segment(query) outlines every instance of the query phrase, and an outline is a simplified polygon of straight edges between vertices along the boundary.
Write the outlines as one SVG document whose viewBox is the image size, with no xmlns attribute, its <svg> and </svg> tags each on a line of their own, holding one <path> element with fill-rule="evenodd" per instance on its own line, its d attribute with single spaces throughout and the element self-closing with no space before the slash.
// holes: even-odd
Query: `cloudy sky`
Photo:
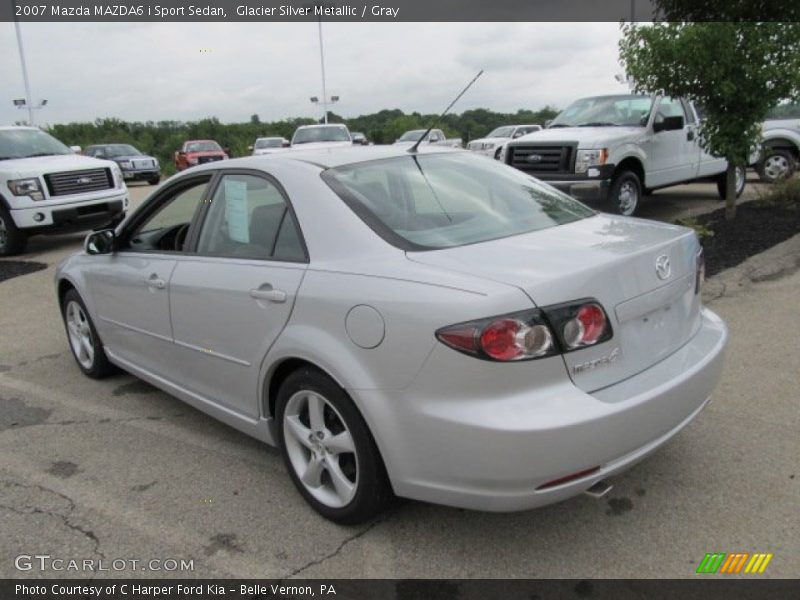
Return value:
<svg viewBox="0 0 800 600">
<path fill-rule="evenodd" d="M 317 23 L 85 23 L 81 24 L 25 23 L 21 26 L 34 101 L 46 98 L 49 104 L 35 115 L 38 124 L 93 120 L 104 116 L 131 120 L 191 120 L 214 115 L 224 122 L 245 121 L 255 112 L 265 121 L 322 114 L 309 102 L 309 96 L 322 96 Z M 538 109 L 548 104 L 562 107 L 576 97 L 624 90 L 613 78 L 621 69 L 617 60 L 618 23 L 325 23 L 323 29 L 328 94 L 342 97 L 334 110 L 348 118 L 386 108 L 439 113 L 480 68 L 486 72 L 453 110 L 485 107 L 500 111 L 515 111 L 519 108 Z M 0 125 L 26 118 L 26 114 L 12 106 L 12 99 L 25 96 L 13 23 L 0 23 Z"/>
</svg>

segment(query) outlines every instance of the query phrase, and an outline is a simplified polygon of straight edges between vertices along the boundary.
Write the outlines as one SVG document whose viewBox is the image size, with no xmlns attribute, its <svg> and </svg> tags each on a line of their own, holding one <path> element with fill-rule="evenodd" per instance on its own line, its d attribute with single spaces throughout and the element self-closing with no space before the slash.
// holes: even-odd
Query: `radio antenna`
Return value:
<svg viewBox="0 0 800 600">
<path fill-rule="evenodd" d="M 440 116 L 432 122 L 430 126 L 408 151 L 410 153 L 416 153 L 419 145 L 428 135 L 433 128 L 448 112 L 452 107 L 466 92 L 482 74 L 484 70 L 480 70 L 477 74 L 458 95 L 448 106 Z"/>
</svg>

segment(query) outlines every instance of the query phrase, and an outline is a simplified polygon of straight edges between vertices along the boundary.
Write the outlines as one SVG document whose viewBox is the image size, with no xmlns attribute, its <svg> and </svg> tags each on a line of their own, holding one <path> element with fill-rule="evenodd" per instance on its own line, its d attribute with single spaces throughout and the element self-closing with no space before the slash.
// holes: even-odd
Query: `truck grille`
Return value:
<svg viewBox="0 0 800 600">
<path fill-rule="evenodd" d="M 511 166 L 526 172 L 548 174 L 552 173 L 563 174 L 574 172 L 575 147 L 562 145 L 552 146 L 527 144 L 525 145 L 510 145 L 507 157 L 507 163 Z"/>
<path fill-rule="evenodd" d="M 224 158 L 221 156 L 201 156 L 203 157 L 198 157 L 198 164 L 200 164 L 217 161 L 221 160 Z"/>
<path fill-rule="evenodd" d="M 109 168 L 96 169 L 47 174 L 44 177 L 50 197 L 76 194 L 111 189 L 114 187 L 113 177 Z"/>
<path fill-rule="evenodd" d="M 135 159 L 131 161 L 132 165 L 135 169 L 147 169 L 154 168 L 156 163 L 151 159 Z"/>
</svg>

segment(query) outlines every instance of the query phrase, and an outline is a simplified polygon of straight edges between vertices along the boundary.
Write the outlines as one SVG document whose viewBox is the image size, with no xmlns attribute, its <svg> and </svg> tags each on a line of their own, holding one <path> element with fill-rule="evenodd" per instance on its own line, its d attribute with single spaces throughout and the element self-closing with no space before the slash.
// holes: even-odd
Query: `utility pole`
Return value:
<svg viewBox="0 0 800 600">
<path fill-rule="evenodd" d="M 320 15 L 318 23 L 319 42 L 321 67 L 322 83 L 322 99 L 324 114 L 324 123 L 328 125 L 328 101 L 326 85 L 325 68 L 322 31 L 322 15 Z"/>
<path fill-rule="evenodd" d="M 26 96 L 26 100 L 29 116 L 29 125 L 33 126 L 34 125 L 32 96 L 31 95 L 27 70 L 22 39 L 19 22 L 15 15 L 15 27 L 20 59 L 24 82 Z"/>
</svg>

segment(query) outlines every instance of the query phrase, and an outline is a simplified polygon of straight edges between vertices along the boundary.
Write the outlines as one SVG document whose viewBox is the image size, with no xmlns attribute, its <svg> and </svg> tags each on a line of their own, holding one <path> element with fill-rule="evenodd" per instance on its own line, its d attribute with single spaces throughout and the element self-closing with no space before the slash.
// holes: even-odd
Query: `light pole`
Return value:
<svg viewBox="0 0 800 600">
<path fill-rule="evenodd" d="M 34 124 L 33 113 L 34 108 L 32 101 L 23 45 L 23 44 L 19 22 L 15 15 L 15 29 L 17 40 L 21 66 L 22 70 L 26 96 L 25 104 L 21 106 L 15 100 L 15 104 L 20 108 L 27 106 L 29 115 L 29 123 L 32 127 Z M 41 108 L 47 101 L 43 101 L 38 108 Z"/>
<path fill-rule="evenodd" d="M 323 103 L 325 112 L 324 119 L 324 123 L 328 124 L 327 114 L 328 110 L 328 104 L 334 104 L 340 100 L 340 96 L 335 95 L 327 99 L 323 95 Z M 320 100 L 318 96 L 310 97 L 310 101 L 314 104 L 319 104 Z"/>
<path fill-rule="evenodd" d="M 328 111 L 327 107 L 328 105 L 326 85 L 325 68 L 323 43 L 322 30 L 322 18 L 321 14 L 318 23 L 319 44 L 320 52 L 321 71 L 322 81 L 322 98 L 324 114 L 324 123 L 328 124 Z"/>
<path fill-rule="evenodd" d="M 23 98 L 18 99 L 14 99 L 13 103 L 17 108 L 22 109 L 27 108 L 29 113 L 29 125 L 34 126 L 33 117 L 33 109 L 40 109 L 47 105 L 48 100 L 44 99 L 40 100 L 38 104 L 33 105 L 30 102 Z"/>
</svg>

